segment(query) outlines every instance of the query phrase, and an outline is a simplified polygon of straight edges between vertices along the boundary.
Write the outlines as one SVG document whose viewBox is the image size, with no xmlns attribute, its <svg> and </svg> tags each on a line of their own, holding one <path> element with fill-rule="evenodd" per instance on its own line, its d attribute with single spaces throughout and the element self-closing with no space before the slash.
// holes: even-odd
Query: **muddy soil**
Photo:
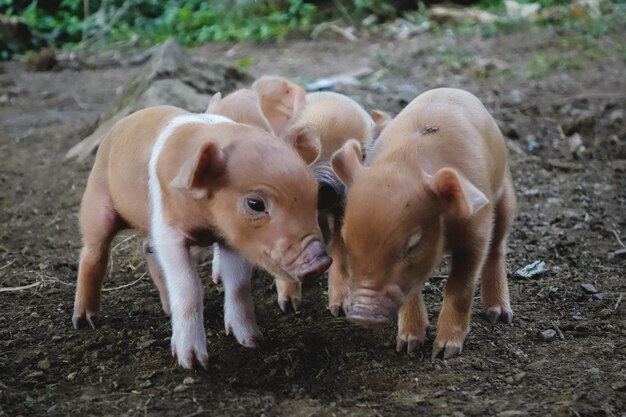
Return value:
<svg viewBox="0 0 626 417">
<path fill-rule="evenodd" d="M 170 328 L 139 252 L 140 239 L 129 232 L 116 238 L 111 269 L 105 288 L 100 329 L 74 331 L 71 319 L 80 240 L 77 224 L 78 207 L 93 158 L 81 163 L 63 160 L 67 150 L 94 129 L 101 111 L 114 98 L 117 88 L 139 68 L 121 63 L 43 73 L 27 73 L 22 62 L 3 63 L 0 72 L 0 415 L 310 416 L 497 415 L 626 416 L 626 258 L 615 251 L 621 248 L 615 234 L 626 242 L 626 125 L 625 30 L 617 27 L 589 47 L 575 43 L 581 34 L 538 30 L 485 39 L 464 35 L 423 35 L 403 42 L 380 38 L 352 43 L 344 40 L 292 41 L 278 45 L 265 44 L 207 45 L 193 52 L 234 65 L 249 57 L 251 74 L 278 73 L 304 82 L 366 66 L 376 71 L 360 85 L 336 87 L 369 107 L 396 112 L 420 91 L 441 85 L 463 87 L 477 94 L 500 122 L 509 144 L 512 171 L 519 201 L 519 212 L 509 240 L 508 265 L 514 324 L 491 326 L 481 314 L 478 291 L 471 326 L 462 356 L 445 362 L 429 358 L 446 272 L 442 266 L 424 290 L 432 327 L 427 344 L 413 355 L 395 352 L 395 327 L 373 332 L 332 316 L 326 307 L 326 283 L 321 281 L 305 289 L 302 310 L 296 314 L 281 314 L 269 277 L 260 271 L 255 276 L 254 294 L 259 324 L 267 340 L 260 350 L 245 349 L 224 333 L 221 289 L 210 282 L 210 261 L 200 266 L 205 282 L 205 322 L 210 357 L 208 371 L 179 369 L 169 353 Z M 528 278 L 515 277 L 515 271 L 537 260 L 546 262 L 544 273 Z M 583 144 L 572 151 L 568 137 L 578 132 Z M 580 284 L 592 284 L 600 294 L 588 294 Z M 544 341 L 539 333 L 552 329 L 555 334 Z"/>
</svg>

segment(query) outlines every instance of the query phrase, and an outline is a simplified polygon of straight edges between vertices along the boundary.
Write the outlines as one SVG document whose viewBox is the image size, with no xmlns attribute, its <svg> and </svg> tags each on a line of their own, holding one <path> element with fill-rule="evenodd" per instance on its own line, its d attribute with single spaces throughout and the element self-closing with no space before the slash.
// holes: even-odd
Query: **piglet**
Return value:
<svg viewBox="0 0 626 417">
<path fill-rule="evenodd" d="M 386 113 L 374 110 L 370 116 L 353 98 L 334 92 L 319 92 L 306 94 L 302 87 L 282 77 L 264 76 L 255 81 L 252 88 L 258 93 L 263 113 L 274 130 L 279 136 L 290 138 L 297 137 L 300 132 L 313 132 L 320 137 L 321 150 L 319 156 L 311 166 L 318 183 L 318 214 L 320 226 L 333 263 L 329 270 L 328 290 L 329 298 L 328 307 L 335 316 L 341 312 L 347 296 L 346 273 L 343 242 L 340 234 L 345 194 L 344 186 L 330 167 L 330 157 L 351 139 L 361 148 L 366 148 L 390 119 Z M 299 310 L 301 302 L 301 282 L 277 280 L 278 304 L 285 313 L 290 309 Z"/>
<path fill-rule="evenodd" d="M 74 327 L 95 326 L 100 311 L 102 282 L 106 274 L 111 241 L 118 231 L 131 227 L 147 235 L 153 263 L 155 284 L 167 293 L 172 326 L 171 349 L 181 366 L 189 368 L 196 364 L 206 367 L 208 358 L 203 318 L 203 291 L 190 250 L 190 246 L 206 246 L 218 241 L 223 247 L 224 266 L 222 280 L 232 294 L 242 294 L 237 314 L 247 314 L 251 307 L 249 260 L 286 279 L 300 280 L 323 273 L 332 263 L 323 246 L 316 212 L 317 184 L 307 164 L 318 156 L 308 151 L 320 147 L 314 137 L 301 138 L 300 146 L 290 146 L 262 129 L 239 123 L 219 115 L 195 114 L 170 106 L 160 106 L 141 110 L 117 122 L 100 145 L 81 204 L 80 225 L 83 239 L 73 317 Z"/>
<path fill-rule="evenodd" d="M 350 271 L 350 299 L 347 315 L 352 322 L 371 327 L 382 326 L 398 314 L 397 350 L 413 350 L 424 342 L 429 322 L 422 294 L 423 284 L 440 261 L 445 250 L 450 253 L 450 272 L 445 284 L 443 301 L 432 355 L 447 358 L 460 354 L 468 330 L 475 285 L 480 275 L 483 307 L 490 321 L 510 323 L 512 318 L 505 263 L 506 238 L 514 217 L 516 201 L 507 160 L 507 150 L 501 132 L 487 110 L 475 96 L 462 90 L 443 88 L 425 92 L 414 100 L 386 126 L 363 165 L 359 142 L 349 142 L 332 156 L 332 167 L 349 189 L 342 232 Z"/>
</svg>

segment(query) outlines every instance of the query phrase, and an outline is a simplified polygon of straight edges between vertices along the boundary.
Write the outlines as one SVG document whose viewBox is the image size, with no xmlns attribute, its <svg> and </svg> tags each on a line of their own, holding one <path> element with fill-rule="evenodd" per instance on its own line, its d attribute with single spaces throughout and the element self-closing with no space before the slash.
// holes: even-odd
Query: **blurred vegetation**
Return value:
<svg viewBox="0 0 626 417">
<path fill-rule="evenodd" d="M 281 40 L 291 34 L 300 33 L 314 36 L 319 33 L 325 22 L 338 21 L 342 27 L 351 26 L 361 30 L 365 21 L 369 21 L 367 30 L 374 31 L 379 23 L 390 22 L 399 16 L 415 24 L 427 21 L 427 12 L 423 1 L 341 0 L 232 0 L 228 1 L 210 0 L 0 0 L 0 14 L 19 18 L 34 35 L 28 46 L 14 42 L 6 36 L 6 31 L 0 30 L 0 58 L 6 58 L 15 53 L 24 53 L 26 49 L 36 49 L 46 46 L 67 49 L 88 47 L 96 43 L 104 44 L 131 39 L 140 44 L 149 45 L 173 36 L 186 46 L 193 46 L 209 41 L 227 41 L 276 39 Z M 512 20 L 478 26 L 482 36 L 494 36 L 502 32 L 518 30 L 532 23 Z M 475 3 L 478 7 L 500 15 L 505 13 L 503 0 L 458 0 L 457 3 Z M 567 7 L 569 0 L 518 0 L 519 3 L 538 3 L 544 8 Z M 588 29 L 574 22 L 571 29 Z M 603 25 L 595 25 L 593 29 L 602 32 Z M 625 0 L 612 0 L 612 3 L 624 3 Z M 439 28 L 438 23 L 432 23 L 436 32 Z M 463 30 L 463 25 L 457 25 L 457 29 Z"/>
</svg>

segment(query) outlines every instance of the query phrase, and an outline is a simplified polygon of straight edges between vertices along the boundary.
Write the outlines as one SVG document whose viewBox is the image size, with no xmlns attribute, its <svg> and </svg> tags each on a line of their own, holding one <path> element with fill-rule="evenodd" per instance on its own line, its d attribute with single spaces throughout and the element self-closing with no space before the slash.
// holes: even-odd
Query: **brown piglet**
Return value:
<svg viewBox="0 0 626 417">
<path fill-rule="evenodd" d="M 343 241 L 340 234 L 345 196 L 344 186 L 335 174 L 330 165 L 331 156 L 351 139 L 361 148 L 366 148 L 373 140 L 390 118 L 385 112 L 373 111 L 371 115 L 353 99 L 345 95 L 333 92 L 318 92 L 306 94 L 303 88 L 283 77 L 271 76 L 264 76 L 255 81 L 252 88 L 258 93 L 262 109 L 272 127 L 279 136 L 293 138 L 304 132 L 313 132 L 320 137 L 321 148 L 319 156 L 310 167 L 318 182 L 318 213 L 319 223 L 333 263 L 329 270 L 328 290 L 329 298 L 328 307 L 335 316 L 342 310 L 347 291 Z M 276 280 L 279 307 L 285 312 L 290 309 L 299 310 L 301 302 L 301 282 Z"/>
<path fill-rule="evenodd" d="M 181 366 L 189 368 L 196 364 L 206 367 L 208 359 L 203 317 L 203 291 L 190 250 L 191 246 L 206 246 L 218 242 L 223 246 L 228 268 L 223 274 L 223 283 L 232 294 L 240 294 L 240 301 L 232 305 L 230 315 L 241 323 L 240 317 L 254 313 L 250 292 L 249 260 L 286 279 L 302 280 L 312 275 L 321 275 L 332 263 L 323 246 L 316 212 L 317 184 L 307 164 L 316 158 L 309 150 L 320 147 L 315 137 L 302 138 L 299 146 L 291 147 L 263 129 L 235 122 L 220 115 L 194 114 L 169 106 L 160 106 L 141 110 L 117 122 L 108 133 L 99 148 L 81 204 L 80 226 L 83 239 L 73 317 L 74 327 L 95 326 L 100 311 L 102 282 L 106 274 L 111 241 L 119 230 L 133 228 L 147 235 L 151 275 L 169 306 L 172 327 L 171 348 Z M 245 329 L 254 337 L 259 328 Z"/>
<path fill-rule="evenodd" d="M 441 88 L 425 92 L 415 99 L 387 125 L 369 153 L 365 165 L 361 163 L 360 143 L 349 142 L 332 157 L 332 167 L 349 189 L 342 232 L 345 243 L 350 274 L 348 319 L 365 326 L 379 327 L 398 315 L 397 350 L 413 350 L 424 342 L 429 323 L 422 293 L 423 285 L 447 250 L 450 254 L 450 271 L 444 287 L 443 304 L 439 317 L 432 355 L 447 358 L 460 354 L 468 331 L 475 286 L 480 275 L 483 307 L 490 321 L 510 323 L 512 318 L 505 263 L 506 239 L 514 217 L 516 201 L 507 160 L 507 150 L 501 132 L 484 106 L 474 95 L 459 89 Z"/>
</svg>

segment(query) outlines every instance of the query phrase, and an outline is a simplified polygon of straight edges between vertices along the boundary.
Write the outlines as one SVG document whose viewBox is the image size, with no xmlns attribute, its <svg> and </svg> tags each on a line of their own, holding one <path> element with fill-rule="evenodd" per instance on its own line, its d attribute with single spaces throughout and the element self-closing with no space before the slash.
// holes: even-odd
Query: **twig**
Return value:
<svg viewBox="0 0 626 417">
<path fill-rule="evenodd" d="M 81 41 L 85 41 L 87 37 L 88 26 L 88 22 L 90 5 L 90 1 L 88 0 L 83 0 L 83 7 L 84 17 L 83 24 L 82 37 Z"/>
<path fill-rule="evenodd" d="M 561 340 L 564 340 L 564 336 L 562 332 L 558 326 L 554 321 L 551 321 L 552 324 L 554 328 L 557 332 Z"/>
<path fill-rule="evenodd" d="M 621 240 L 618 233 L 615 229 L 611 229 L 612 234 L 613 233 L 619 244 L 622 248 L 626 248 L 626 246 Z"/>
<path fill-rule="evenodd" d="M 77 49 L 84 49 L 99 41 L 108 33 L 113 29 L 113 27 L 117 22 L 128 10 L 133 2 L 132 0 L 126 0 L 118 10 L 117 10 L 108 23 L 92 36 L 87 39 L 77 46 Z"/>
<path fill-rule="evenodd" d="M 333 0 L 333 3 L 338 10 L 342 16 L 346 21 L 347 22 L 355 26 L 355 22 L 347 11 L 345 7 L 341 4 L 341 1 L 337 0 Z"/>
<path fill-rule="evenodd" d="M 146 276 L 146 272 L 144 272 L 138 279 L 128 284 L 127 284 L 112 288 L 105 288 L 101 290 L 103 291 L 111 292 L 113 291 L 117 291 L 134 285 L 144 278 Z"/>
<path fill-rule="evenodd" d="M 8 267 L 17 261 L 14 260 L 7 263 L 7 264 L 1 267 L 0 266 L 0 270 L 2 270 Z"/>
<path fill-rule="evenodd" d="M 115 245 L 111 250 L 111 252 L 115 252 L 117 249 L 119 247 L 130 240 L 136 237 L 138 235 L 134 234 L 131 234 L 131 235 L 127 237 Z"/>
<path fill-rule="evenodd" d="M 617 310 L 622 300 L 623 296 L 623 294 L 620 294 L 620 295 L 614 306 L 614 311 L 618 311 Z"/>
<path fill-rule="evenodd" d="M 41 281 L 37 282 L 35 282 L 27 285 L 15 287 L 12 287 L 0 288 L 0 293 L 5 292 L 9 292 L 20 291 L 35 287 L 42 285 Z"/>
</svg>

